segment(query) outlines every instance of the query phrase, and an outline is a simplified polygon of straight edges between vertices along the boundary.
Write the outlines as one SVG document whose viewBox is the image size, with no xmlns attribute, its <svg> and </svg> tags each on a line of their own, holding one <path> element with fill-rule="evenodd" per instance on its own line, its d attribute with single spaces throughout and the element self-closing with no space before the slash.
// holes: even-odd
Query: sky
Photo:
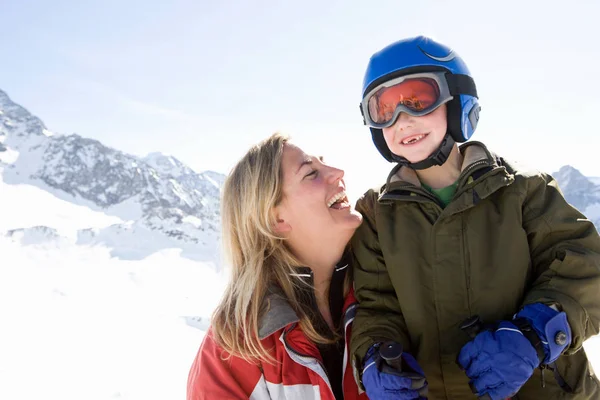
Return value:
<svg viewBox="0 0 600 400">
<path fill-rule="evenodd" d="M 551 173 L 567 163 L 589 176 L 600 176 L 600 165 L 597 161 L 600 80 L 597 73 L 600 3 L 596 1 L 506 1 L 496 4 L 479 1 L 316 1 L 288 2 L 272 0 L 173 1 L 139 0 L 72 1 L 0 0 L 0 89 L 43 120 L 51 131 L 94 138 L 112 147 L 141 156 L 156 151 L 175 156 L 198 171 L 213 170 L 226 174 L 250 146 L 276 131 L 285 132 L 312 154 L 323 155 L 328 162 L 345 170 L 349 194 L 354 197 L 384 180 L 391 166 L 378 154 L 358 110 L 364 71 L 371 54 L 401 38 L 424 34 L 451 46 L 466 62 L 477 84 L 482 110 L 479 126 L 472 139 L 483 142 L 500 155 Z"/>
</svg>

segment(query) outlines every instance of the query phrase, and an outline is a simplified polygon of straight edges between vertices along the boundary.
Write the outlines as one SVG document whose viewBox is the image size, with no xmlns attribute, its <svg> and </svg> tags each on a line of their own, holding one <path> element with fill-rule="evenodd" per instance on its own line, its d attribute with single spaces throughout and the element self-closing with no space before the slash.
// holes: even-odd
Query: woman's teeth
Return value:
<svg viewBox="0 0 600 400">
<path fill-rule="evenodd" d="M 341 191 L 335 195 L 328 201 L 327 205 L 330 209 L 336 202 L 344 200 L 346 198 L 346 194 L 345 191 Z"/>
</svg>

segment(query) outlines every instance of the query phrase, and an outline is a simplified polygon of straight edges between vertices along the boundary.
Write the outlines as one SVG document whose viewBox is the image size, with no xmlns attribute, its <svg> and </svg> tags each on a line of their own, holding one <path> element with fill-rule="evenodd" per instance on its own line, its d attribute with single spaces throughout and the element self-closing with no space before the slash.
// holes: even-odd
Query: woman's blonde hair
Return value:
<svg viewBox="0 0 600 400">
<path fill-rule="evenodd" d="M 291 275 L 300 263 L 285 244 L 283 238 L 274 232 L 275 218 L 274 209 L 283 199 L 283 182 L 282 161 L 284 145 L 289 141 L 289 137 L 276 132 L 271 137 L 252 147 L 233 169 L 224 183 L 221 200 L 223 251 L 232 270 L 229 284 L 220 303 L 214 312 L 211 323 L 215 340 L 227 353 L 253 362 L 274 360 L 259 339 L 259 319 L 266 310 L 264 300 L 270 286 L 278 287 L 299 318 L 299 325 L 308 337 L 316 343 L 328 343 L 332 340 L 317 332 L 306 309 L 303 305 L 295 288 L 303 283 Z"/>
</svg>

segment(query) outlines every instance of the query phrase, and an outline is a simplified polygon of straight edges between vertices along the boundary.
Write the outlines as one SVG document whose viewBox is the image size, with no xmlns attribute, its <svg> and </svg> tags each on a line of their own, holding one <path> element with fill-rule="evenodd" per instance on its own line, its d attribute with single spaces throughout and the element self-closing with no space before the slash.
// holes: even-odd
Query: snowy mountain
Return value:
<svg viewBox="0 0 600 400">
<path fill-rule="evenodd" d="M 41 120 L 13 101 L 0 89 L 0 175 L 3 182 L 9 185 L 33 185 L 58 198 L 116 218 L 110 225 L 81 227 L 74 238 L 79 245 L 103 245 L 112 249 L 112 255 L 124 259 L 141 259 L 161 249 L 176 248 L 181 250 L 183 256 L 196 260 L 212 262 L 218 266 L 218 246 L 220 215 L 219 206 L 219 192 L 225 176 L 212 171 L 197 173 L 174 157 L 156 153 L 141 158 L 110 148 L 97 141 L 76 135 L 59 135 L 49 131 Z M 38 229 L 34 236 L 39 237 L 40 229 L 29 226 L 11 226 L 11 237 L 21 237 L 13 233 L 19 230 Z M 49 235 L 48 240 L 55 240 L 54 235 Z M 55 227 L 49 226 L 49 233 Z"/>
<path fill-rule="evenodd" d="M 80 136 L 54 134 L 40 120 L 0 91 L 0 278 L 0 304 L 4 304 L 0 345 L 0 398 L 18 400 L 41 398 L 52 400 L 96 399 L 100 400 L 171 399 L 185 397 L 185 379 L 225 284 L 218 257 L 219 222 L 219 192 L 225 176 L 215 172 L 197 173 L 175 158 L 157 152 L 142 158 L 121 152 Z M 35 385 L 31 384 L 31 364 L 40 370 Z"/>
<path fill-rule="evenodd" d="M 600 178 L 590 178 L 586 177 L 573 167 L 568 165 L 560 168 L 559 171 L 553 174 L 559 185 L 567 201 L 579 210 L 596 225 L 600 231 Z"/>
</svg>

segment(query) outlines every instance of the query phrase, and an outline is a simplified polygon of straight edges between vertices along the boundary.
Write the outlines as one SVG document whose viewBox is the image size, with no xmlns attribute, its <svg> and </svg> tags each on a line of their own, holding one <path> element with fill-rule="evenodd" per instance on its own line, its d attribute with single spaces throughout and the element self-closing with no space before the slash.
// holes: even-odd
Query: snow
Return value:
<svg viewBox="0 0 600 400">
<path fill-rule="evenodd" d="M 196 227 L 198 227 L 202 226 L 202 221 L 198 218 L 194 216 L 189 215 L 185 217 L 182 220 L 183 223 L 187 223 L 192 225 Z"/>
<path fill-rule="evenodd" d="M 212 184 L 216 187 L 220 187 L 219 181 L 218 183 L 215 179 L 214 179 L 211 177 L 207 175 L 205 175 L 206 179 Z"/>
<path fill-rule="evenodd" d="M 165 155 L 159 152 L 152 152 L 142 159 L 145 162 L 157 171 L 167 176 L 178 177 L 185 174 L 191 173 L 193 172 L 178 160 L 171 156 Z"/>
<path fill-rule="evenodd" d="M 137 220 L 142 218 L 143 214 L 142 210 L 138 196 L 136 196 L 123 201 L 120 203 L 109 208 L 103 211 L 109 215 L 116 216 L 124 220 Z"/>
<path fill-rule="evenodd" d="M 0 399 L 25 400 L 40 398 L 51 400 L 138 400 L 185 398 L 187 374 L 209 323 L 211 313 L 221 296 L 225 283 L 215 263 L 217 249 L 204 247 L 174 249 L 174 240 L 143 225 L 138 201 L 133 198 L 112 209 L 102 210 L 87 201 L 68 195 L 26 178 L 19 185 L 4 182 L 4 172 L 13 166 L 0 167 L 0 305 L 1 334 L 0 345 Z M 184 252 L 205 251 L 197 256 L 207 262 L 196 261 L 183 256 Z M 125 220 L 108 213 L 113 213 L 133 218 Z M 148 250 L 142 257 L 137 256 L 140 248 Z M 119 246 L 110 249 L 106 243 Z M 88 235 L 88 242 L 80 239 Z"/>
<path fill-rule="evenodd" d="M 9 237 L 25 246 L 31 245 L 50 246 L 59 246 L 64 243 L 70 243 L 69 239 L 58 234 L 58 233 L 55 229 L 43 226 L 37 226 L 28 228 L 11 230 L 7 232 L 6 236 Z"/>
<path fill-rule="evenodd" d="M 152 225 L 153 220 L 143 220 L 139 221 L 129 221 L 125 223 L 116 224 L 100 229 L 81 230 L 76 240 L 79 245 L 100 246 L 109 247 L 111 256 L 127 260 L 142 260 L 158 251 L 170 249 L 184 257 L 197 261 L 201 261 L 214 270 L 219 270 L 218 255 L 218 248 L 215 248 L 214 232 L 208 232 L 204 234 L 205 240 L 198 243 L 178 240 L 176 236 L 168 236 L 164 230 L 153 229 L 153 226 L 168 227 L 165 221 L 156 221 L 156 225 Z M 167 232 L 180 232 L 186 235 L 186 224 L 180 224 L 171 227 Z"/>
<path fill-rule="evenodd" d="M 209 323 L 211 313 L 221 296 L 225 282 L 223 276 L 217 273 L 214 262 L 201 262 L 182 257 L 180 249 L 160 248 L 159 233 L 146 229 L 146 237 L 134 223 L 58 198 L 36 186 L 6 184 L 0 177 L 0 250 L 0 296 L 2 328 L 0 347 L 0 398 L 15 400 L 42 398 L 52 400 L 174 399 L 184 398 L 188 371 Z M 114 234 L 110 240 L 123 243 L 119 250 L 126 253 L 126 244 L 135 240 L 144 242 L 154 250 L 141 259 L 125 254 L 130 260 L 115 258 L 113 250 L 101 244 L 108 240 L 109 228 L 122 225 L 139 229 L 135 234 Z M 96 245 L 75 244 L 86 228 L 90 234 L 97 232 Z M 214 259 L 214 249 L 205 258 Z M 10 236 L 3 236 L 11 229 Z"/>
<path fill-rule="evenodd" d="M 199 321 L 197 326 L 205 329 L 212 310 L 220 297 L 224 283 L 222 277 L 200 263 L 183 259 L 168 251 L 158 253 L 142 261 L 130 262 L 112 259 L 106 249 L 66 246 L 56 249 L 25 248 L 0 236 L 3 260 L 10 261 L 0 263 L 0 304 L 9 305 L 2 308 L 2 339 L 0 345 L 0 398 L 16 400 L 41 398 L 50 400 L 111 399 L 184 399 L 188 370 L 205 333 L 187 321 Z"/>
<path fill-rule="evenodd" d="M 39 204 L 50 204 L 49 208 L 53 210 L 67 209 L 71 212 L 77 212 L 81 218 L 73 218 L 73 222 L 82 228 L 95 227 L 103 227 L 123 221 L 140 219 L 143 214 L 139 200 L 136 196 L 123 201 L 117 205 L 104 209 L 89 201 L 78 196 L 74 196 L 52 187 L 39 180 L 29 179 L 19 166 L 9 166 L 5 168 L 6 174 L 2 174 L 4 169 L 0 168 L 0 189 L 3 194 L 0 198 L 0 209 L 7 205 L 16 211 L 19 215 L 7 216 L 17 221 L 30 220 L 36 224 L 49 225 L 54 225 L 43 221 L 48 218 L 53 219 L 52 215 L 44 211 L 44 207 L 40 208 Z M 3 154 L 13 151 L 8 148 L 8 151 L 0 153 L 0 161 L 3 161 Z M 14 194 L 18 192 L 23 192 L 23 198 Z M 7 176 L 11 184 L 4 183 Z M 31 219 L 26 215 L 31 213 Z M 73 205 L 78 206 L 71 210 Z M 13 182 L 18 179 L 19 183 Z"/>
<path fill-rule="evenodd" d="M 0 169 L 0 211 L 3 215 L 0 219 L 0 233 L 12 229 L 24 228 L 42 225 L 55 228 L 60 235 L 76 239 L 78 229 L 101 228 L 123 221 L 121 219 L 98 211 L 94 211 L 87 207 L 58 198 L 38 187 L 25 184 L 13 185 L 6 184 L 2 177 L 2 169 Z"/>
<path fill-rule="evenodd" d="M 10 148 L 8 148 L 4 151 L 0 153 L 0 163 L 10 164 L 14 163 L 17 159 L 19 155 L 19 152 L 14 150 Z"/>
</svg>

